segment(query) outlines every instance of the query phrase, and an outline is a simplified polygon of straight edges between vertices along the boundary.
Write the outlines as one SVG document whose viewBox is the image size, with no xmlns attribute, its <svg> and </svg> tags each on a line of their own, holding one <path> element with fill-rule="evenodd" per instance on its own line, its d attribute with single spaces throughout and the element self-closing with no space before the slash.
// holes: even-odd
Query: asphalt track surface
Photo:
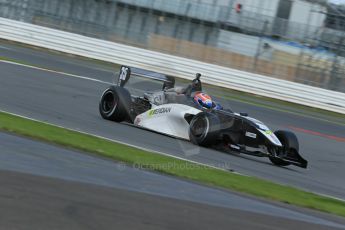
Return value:
<svg viewBox="0 0 345 230">
<path fill-rule="evenodd" d="M 286 167 L 275 167 L 265 158 L 259 158 L 247 156 L 227 154 L 204 148 L 197 147 L 189 143 L 126 125 L 103 120 L 98 113 L 98 103 L 100 95 L 109 84 L 106 82 L 112 82 L 114 77 L 112 69 L 103 67 L 97 64 L 24 48 L 16 47 L 4 44 L 0 49 L 2 56 L 67 73 L 90 78 L 90 79 L 81 78 L 0 62 L 1 75 L 0 94 L 0 109 L 6 111 L 62 126 L 101 136 L 137 146 L 199 162 L 229 169 L 248 175 L 252 175 L 280 183 L 294 186 L 318 193 L 345 199 L 345 181 L 343 177 L 345 173 L 345 143 L 344 139 L 345 125 L 332 123 L 325 120 L 321 120 L 296 114 L 292 114 L 234 101 L 226 101 L 234 111 L 246 111 L 253 117 L 263 121 L 274 130 L 295 127 L 302 131 L 295 131 L 300 141 L 300 153 L 310 162 L 307 170 L 292 166 Z"/>
<path fill-rule="evenodd" d="M 0 132 L 0 179 L 1 183 L 0 192 L 0 229 L 7 229 L 230 229 L 345 229 L 345 220 L 324 214 L 272 203 L 268 203 L 248 197 L 244 197 L 230 192 L 203 186 L 171 177 L 130 167 L 104 159 L 83 153 L 73 151 Z"/>
</svg>

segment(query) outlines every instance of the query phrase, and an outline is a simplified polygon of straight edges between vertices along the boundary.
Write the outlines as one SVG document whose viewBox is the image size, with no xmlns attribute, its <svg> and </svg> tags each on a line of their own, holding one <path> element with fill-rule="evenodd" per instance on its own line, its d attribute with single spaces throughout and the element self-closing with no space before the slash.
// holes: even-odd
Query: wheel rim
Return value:
<svg viewBox="0 0 345 230">
<path fill-rule="evenodd" d="M 108 114 L 115 110 L 118 104 L 118 98 L 112 93 L 114 92 L 109 91 L 105 93 L 103 97 L 102 108 L 104 112 L 104 113 Z"/>
<path fill-rule="evenodd" d="M 195 121 L 194 120 L 191 126 L 191 132 L 194 136 L 199 137 L 203 136 L 205 133 L 205 131 L 207 127 L 207 120 L 204 117 L 197 119 Z"/>
</svg>

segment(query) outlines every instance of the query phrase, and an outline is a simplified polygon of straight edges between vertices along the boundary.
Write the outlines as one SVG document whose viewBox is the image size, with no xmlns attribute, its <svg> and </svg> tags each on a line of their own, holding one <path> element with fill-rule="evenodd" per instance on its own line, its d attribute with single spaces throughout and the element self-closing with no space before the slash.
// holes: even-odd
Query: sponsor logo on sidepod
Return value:
<svg viewBox="0 0 345 230">
<path fill-rule="evenodd" d="M 158 109 L 154 109 L 149 111 L 149 116 L 151 116 L 159 114 L 169 113 L 171 110 L 171 108 L 160 108 Z"/>
<path fill-rule="evenodd" d="M 252 138 L 254 138 L 254 140 L 257 136 L 255 133 L 247 132 L 246 131 L 245 136 Z"/>
</svg>

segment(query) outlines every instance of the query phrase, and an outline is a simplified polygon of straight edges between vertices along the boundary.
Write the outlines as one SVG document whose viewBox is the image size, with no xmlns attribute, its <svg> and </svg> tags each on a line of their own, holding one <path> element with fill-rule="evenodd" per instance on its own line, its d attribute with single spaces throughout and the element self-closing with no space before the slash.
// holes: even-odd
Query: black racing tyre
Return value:
<svg viewBox="0 0 345 230">
<path fill-rule="evenodd" d="M 132 101 L 131 100 L 131 96 L 129 92 L 125 89 L 121 87 L 113 86 L 111 86 L 103 92 L 99 105 L 99 111 L 101 115 L 104 119 L 120 122 L 127 120 L 131 121 L 130 114 L 130 109 Z"/>
<path fill-rule="evenodd" d="M 220 122 L 218 117 L 214 114 L 205 112 L 202 112 L 194 116 L 190 123 L 189 133 L 190 141 L 195 144 L 198 145 L 207 147 L 208 146 L 215 145 L 218 140 L 219 135 L 220 131 Z"/>
<path fill-rule="evenodd" d="M 298 152 L 299 150 L 299 145 L 298 140 L 295 134 L 291 132 L 282 130 L 277 130 L 279 131 L 275 131 L 274 133 L 282 144 L 283 146 L 283 150 L 282 148 L 283 154 L 284 155 L 288 155 L 290 151 L 291 152 Z M 280 166 L 286 166 L 290 165 L 290 163 L 278 158 L 274 157 L 269 157 L 270 161 L 274 164 Z"/>
</svg>

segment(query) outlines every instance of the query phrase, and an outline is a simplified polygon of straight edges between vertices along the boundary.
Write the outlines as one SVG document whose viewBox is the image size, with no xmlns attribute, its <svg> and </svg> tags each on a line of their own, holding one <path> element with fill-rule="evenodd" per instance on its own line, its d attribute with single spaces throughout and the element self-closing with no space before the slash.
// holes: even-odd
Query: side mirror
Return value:
<svg viewBox="0 0 345 230">
<path fill-rule="evenodd" d="M 240 115 L 246 117 L 248 116 L 248 113 L 245 113 L 241 112 Z"/>
</svg>

